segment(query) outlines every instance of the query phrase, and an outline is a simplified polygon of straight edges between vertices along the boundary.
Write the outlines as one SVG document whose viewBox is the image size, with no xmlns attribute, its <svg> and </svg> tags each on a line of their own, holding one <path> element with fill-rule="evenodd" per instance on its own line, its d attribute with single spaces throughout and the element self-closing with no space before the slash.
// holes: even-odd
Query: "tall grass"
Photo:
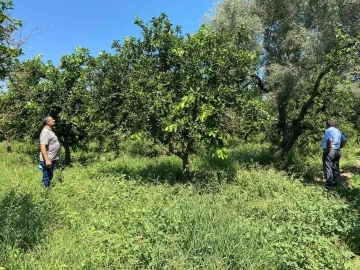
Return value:
<svg viewBox="0 0 360 270">
<path fill-rule="evenodd" d="M 192 160 L 195 177 L 200 175 L 204 185 L 189 184 L 178 184 L 180 162 L 173 157 L 141 157 L 123 153 L 117 160 L 107 155 L 85 166 L 75 163 L 73 167 L 55 171 L 54 187 L 50 190 L 41 189 L 41 176 L 32 158 L 18 152 L 24 145 L 14 145 L 15 152 L 11 154 L 5 153 L 5 144 L 0 144 L 0 269 L 204 269 L 360 269 L 355 242 L 359 226 L 358 213 L 350 202 L 336 193 L 324 193 L 321 187 L 314 185 L 304 186 L 302 182 L 276 170 L 267 165 L 263 147 L 254 146 L 250 149 L 234 150 L 230 160 L 224 161 L 199 157 Z M 225 177 L 228 181 L 221 181 L 221 177 Z"/>
</svg>

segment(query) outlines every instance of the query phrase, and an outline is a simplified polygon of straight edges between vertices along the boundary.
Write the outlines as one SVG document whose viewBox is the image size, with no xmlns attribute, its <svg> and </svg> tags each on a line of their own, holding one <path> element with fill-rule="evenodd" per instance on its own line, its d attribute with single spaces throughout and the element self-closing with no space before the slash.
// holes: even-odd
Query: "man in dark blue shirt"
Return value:
<svg viewBox="0 0 360 270">
<path fill-rule="evenodd" d="M 340 171 L 339 162 L 341 155 L 341 148 L 345 146 L 347 140 L 343 133 L 335 127 L 335 121 L 331 119 L 326 121 L 326 128 L 324 136 L 322 140 L 323 159 L 323 168 L 326 181 L 325 187 L 335 187 L 339 185 L 340 179 Z"/>
</svg>

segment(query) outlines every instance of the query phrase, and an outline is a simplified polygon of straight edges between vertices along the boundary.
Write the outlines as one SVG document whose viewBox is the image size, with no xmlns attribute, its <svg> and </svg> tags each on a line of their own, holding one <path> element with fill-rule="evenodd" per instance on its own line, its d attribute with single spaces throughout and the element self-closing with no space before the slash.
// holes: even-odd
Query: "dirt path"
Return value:
<svg viewBox="0 0 360 270">
<path fill-rule="evenodd" d="M 349 181 L 355 174 L 359 174 L 360 172 L 360 155 L 357 159 L 357 160 L 351 167 L 346 169 L 342 171 L 340 176 L 342 181 L 350 188 L 352 188 L 351 183 L 350 185 Z"/>
</svg>

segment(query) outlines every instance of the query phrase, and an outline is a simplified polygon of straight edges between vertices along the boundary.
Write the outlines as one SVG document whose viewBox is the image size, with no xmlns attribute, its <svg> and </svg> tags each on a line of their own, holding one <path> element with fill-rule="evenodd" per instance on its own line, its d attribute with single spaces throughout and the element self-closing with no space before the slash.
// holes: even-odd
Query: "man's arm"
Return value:
<svg viewBox="0 0 360 270">
<path fill-rule="evenodd" d="M 50 168 L 52 164 L 52 163 L 49 157 L 48 156 L 47 151 L 47 147 L 49 143 L 50 140 L 48 132 L 46 132 L 42 131 L 40 135 L 40 147 L 41 153 L 42 155 L 47 168 Z"/>
<path fill-rule="evenodd" d="M 340 148 L 343 148 L 346 144 L 347 141 L 342 141 L 340 144 Z"/>
<path fill-rule="evenodd" d="M 327 142 L 327 148 L 323 150 L 325 151 L 323 152 L 330 152 L 332 145 L 332 140 L 328 139 Z"/>
<path fill-rule="evenodd" d="M 341 132 L 341 139 L 340 148 L 343 148 L 346 144 L 347 140 L 344 134 Z"/>
<path fill-rule="evenodd" d="M 47 168 L 50 168 L 52 164 L 50 159 L 49 158 L 47 154 L 46 145 L 42 144 L 41 143 L 40 148 L 41 152 L 43 156 L 44 160 L 45 163 Z"/>
</svg>

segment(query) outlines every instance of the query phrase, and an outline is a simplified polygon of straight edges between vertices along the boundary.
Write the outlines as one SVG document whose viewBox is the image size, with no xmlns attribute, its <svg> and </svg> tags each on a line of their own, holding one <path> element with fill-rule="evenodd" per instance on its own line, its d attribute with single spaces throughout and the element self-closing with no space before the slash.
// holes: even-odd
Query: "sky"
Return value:
<svg viewBox="0 0 360 270">
<path fill-rule="evenodd" d="M 111 43 L 115 40 L 122 40 L 126 36 L 133 36 L 140 37 L 141 32 L 138 26 L 134 25 L 134 21 L 137 16 L 145 22 L 150 22 L 151 18 L 159 16 L 162 12 L 168 15 L 170 20 L 173 24 L 182 26 L 183 33 L 195 33 L 198 29 L 204 16 L 213 6 L 214 0 L 132 0 L 126 1 L 118 0 L 23 0 L 14 0 L 14 10 L 10 12 L 12 17 L 22 20 L 24 26 L 22 31 L 23 35 L 29 34 L 33 29 L 40 28 L 41 33 L 32 36 L 23 48 L 25 55 L 20 58 L 23 60 L 31 58 L 41 53 L 43 61 L 51 60 L 57 65 L 62 54 L 68 54 L 73 52 L 76 46 L 81 46 L 90 49 L 92 55 L 96 56 L 103 50 L 111 52 Z"/>
</svg>

